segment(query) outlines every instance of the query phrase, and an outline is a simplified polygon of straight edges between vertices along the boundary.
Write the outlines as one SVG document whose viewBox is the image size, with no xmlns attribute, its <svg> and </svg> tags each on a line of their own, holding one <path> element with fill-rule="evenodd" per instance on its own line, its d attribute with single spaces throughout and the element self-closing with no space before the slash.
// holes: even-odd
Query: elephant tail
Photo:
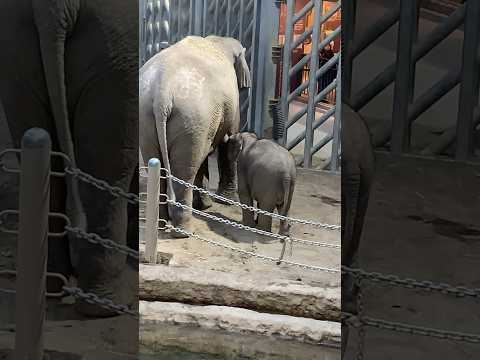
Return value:
<svg viewBox="0 0 480 360">
<path fill-rule="evenodd" d="M 73 28 L 78 10 L 78 2 L 71 2 L 50 1 L 46 2 L 37 0 L 32 0 L 32 8 L 36 27 L 38 32 L 41 55 L 49 98 L 55 126 L 56 134 L 61 151 L 69 157 L 72 167 L 76 166 L 75 154 L 73 138 L 71 131 L 68 110 L 65 79 L 65 42 L 68 34 Z M 67 180 L 67 190 L 71 200 L 66 203 L 71 211 L 72 221 L 77 226 L 86 227 L 86 220 L 80 199 L 77 181 L 71 178 Z"/>
<path fill-rule="evenodd" d="M 290 177 L 285 177 L 283 180 L 284 197 L 283 202 L 283 206 L 281 211 L 281 215 L 286 216 L 288 216 L 288 212 L 290 208 L 292 199 L 293 198 L 294 184 L 295 180 Z"/>
<path fill-rule="evenodd" d="M 166 107 L 162 107 L 159 111 L 155 111 L 155 117 L 157 134 L 159 142 L 160 150 L 163 163 L 165 167 L 169 174 L 171 174 L 171 168 L 169 159 L 167 139 L 167 121 L 171 113 L 171 105 Z M 173 188 L 173 182 L 171 177 L 167 177 L 167 195 L 170 200 L 175 201 L 176 199 L 175 194 Z M 169 205 L 169 214 L 172 219 L 172 216 Z M 159 108 L 155 106 L 156 110 Z"/>
</svg>

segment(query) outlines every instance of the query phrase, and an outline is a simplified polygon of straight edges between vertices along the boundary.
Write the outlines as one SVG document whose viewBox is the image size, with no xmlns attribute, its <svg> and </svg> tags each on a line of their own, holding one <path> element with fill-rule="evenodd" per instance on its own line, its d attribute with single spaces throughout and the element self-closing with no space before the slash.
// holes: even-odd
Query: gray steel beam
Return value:
<svg viewBox="0 0 480 360">
<path fill-rule="evenodd" d="M 312 150 L 314 139 L 313 123 L 315 118 L 315 112 L 317 84 L 317 80 L 315 75 L 319 65 L 319 51 L 320 31 L 322 16 L 323 0 L 315 0 L 315 16 L 313 28 L 312 39 L 311 54 L 310 71 L 308 93 L 309 94 L 308 99 L 306 123 L 306 131 L 304 149 L 304 167 L 308 168 L 312 168 Z"/>
<path fill-rule="evenodd" d="M 416 36 L 415 31 L 418 15 L 417 0 L 400 0 L 400 11 L 399 26 L 397 46 L 397 53 L 393 109 L 392 118 L 392 134 L 391 149 L 392 153 L 399 154 L 403 152 L 407 152 L 410 146 L 410 123 L 408 120 L 408 111 L 413 90 L 414 84 L 414 78 L 412 74 L 415 64 L 412 60 L 412 50 Z"/>
<path fill-rule="evenodd" d="M 477 56 L 480 45 L 480 1 L 476 0 L 469 0 L 467 3 L 467 10 L 465 22 L 462 69 L 457 127 L 456 148 L 455 158 L 461 160 L 466 160 L 472 155 L 473 149 L 474 118 L 475 110 L 478 104 L 479 98 L 480 70 L 479 62 Z"/>
</svg>

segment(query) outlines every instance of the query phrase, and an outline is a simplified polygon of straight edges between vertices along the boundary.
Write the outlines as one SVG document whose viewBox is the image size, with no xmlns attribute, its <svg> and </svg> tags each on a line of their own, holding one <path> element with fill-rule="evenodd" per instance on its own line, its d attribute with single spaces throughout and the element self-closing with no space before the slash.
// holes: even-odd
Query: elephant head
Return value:
<svg viewBox="0 0 480 360">
<path fill-rule="evenodd" d="M 212 35 L 207 37 L 208 40 L 214 43 L 219 47 L 220 47 L 229 60 L 231 60 L 234 66 L 237 78 L 237 81 L 239 89 L 247 88 L 251 88 L 251 77 L 249 67 L 246 60 L 246 50 L 243 46 L 240 41 L 230 37 L 221 37 Z"/>
<path fill-rule="evenodd" d="M 258 140 L 257 136 L 253 133 L 241 132 L 243 133 L 238 133 L 230 136 L 227 143 L 228 147 L 227 153 L 227 157 L 229 161 L 234 162 L 236 161 L 239 155 L 245 146 L 245 142 L 250 142 Z"/>
</svg>

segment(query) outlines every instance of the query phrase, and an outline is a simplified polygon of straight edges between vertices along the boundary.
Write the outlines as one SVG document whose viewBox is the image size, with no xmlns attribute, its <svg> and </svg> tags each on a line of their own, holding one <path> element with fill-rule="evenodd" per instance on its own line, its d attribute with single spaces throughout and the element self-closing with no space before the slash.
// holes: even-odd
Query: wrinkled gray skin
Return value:
<svg viewBox="0 0 480 360">
<path fill-rule="evenodd" d="M 42 127 L 51 133 L 53 149 L 67 154 L 75 166 L 126 191 L 138 192 L 137 162 L 138 156 L 138 90 L 137 86 L 138 66 L 138 7 L 135 1 L 99 0 L 1 0 L 0 5 L 0 41 L 2 48 L 0 59 L 0 96 L 14 144 L 19 147 L 24 132 L 31 127 Z M 51 211 L 67 213 L 73 225 L 123 245 L 127 244 L 138 249 L 138 207 L 127 205 L 125 200 L 116 198 L 87 184 L 74 181 L 70 176 L 65 179 L 51 177 Z M 136 300 L 135 295 L 126 293 L 126 273 L 131 274 L 132 267 L 127 266 L 126 256 L 70 236 L 69 240 L 49 237 L 48 270 L 66 275 L 76 274 L 81 289 L 110 299 L 117 303 L 127 304 Z M 91 316 L 111 316 L 113 312 L 79 301 L 76 308 L 82 313 Z M 57 157 L 52 157 L 52 169 L 63 171 L 63 162 Z M 65 223 L 51 220 L 52 230 L 61 232 Z M 56 289 L 60 284 L 48 283 L 49 290 Z M 132 284 L 132 293 L 137 286 Z"/>
<path fill-rule="evenodd" d="M 224 141 L 231 135 L 237 133 L 240 120 L 239 89 L 250 87 L 250 74 L 245 57 L 245 50 L 238 40 L 213 36 L 205 37 L 189 36 L 151 58 L 140 70 L 140 104 L 139 108 L 140 120 L 140 149 L 145 162 L 154 157 L 161 159 L 163 165 L 175 176 L 190 183 L 201 186 L 208 169 L 207 162 L 208 155 L 218 148 L 219 183 L 218 194 L 230 198 L 235 196 L 236 188 L 236 173 L 235 164 L 227 161 Z M 162 180 L 161 191 L 165 193 L 165 187 L 170 198 L 188 206 L 192 205 L 192 190 L 169 180 L 166 185 Z M 190 213 L 169 204 L 168 213 L 166 207 L 160 207 L 160 216 L 165 219 L 168 215 L 174 226 L 188 228 Z M 198 197 L 195 203 L 196 208 L 205 209 L 210 205 Z M 175 236 L 182 237 L 181 233 Z"/>
<path fill-rule="evenodd" d="M 258 139 L 255 134 L 244 132 L 231 136 L 227 144 L 228 148 L 228 157 L 232 163 L 237 159 L 238 190 L 240 201 L 245 205 L 253 206 L 253 201 L 257 201 L 257 207 L 268 212 L 273 212 L 276 208 L 279 215 L 288 216 L 294 190 L 296 178 L 296 168 L 294 158 L 287 150 L 271 140 L 265 139 Z M 270 216 L 259 214 L 255 221 L 254 213 L 248 210 L 242 209 L 244 225 L 271 232 L 272 220 Z M 290 226 L 287 221 L 281 220 L 279 234 L 289 236 Z"/>
<path fill-rule="evenodd" d="M 362 231 L 375 169 L 374 157 L 370 134 L 363 118 L 346 104 L 342 102 L 342 202 L 341 227 L 342 245 L 342 265 L 353 267 L 358 266 L 358 253 Z M 356 313 L 356 296 L 359 290 L 350 277 L 344 277 L 342 281 L 342 311 Z M 348 326 L 342 325 L 342 359 L 348 340 Z"/>
</svg>

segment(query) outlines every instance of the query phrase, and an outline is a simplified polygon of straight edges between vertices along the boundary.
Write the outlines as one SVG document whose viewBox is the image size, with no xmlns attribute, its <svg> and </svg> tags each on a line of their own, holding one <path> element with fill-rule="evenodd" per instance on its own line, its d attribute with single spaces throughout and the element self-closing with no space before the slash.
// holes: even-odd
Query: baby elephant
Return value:
<svg viewBox="0 0 480 360">
<path fill-rule="evenodd" d="M 268 212 L 273 212 L 276 207 L 280 215 L 287 216 L 291 204 L 296 177 L 296 168 L 293 156 L 284 148 L 272 141 L 265 139 L 258 139 L 255 134 L 243 132 L 230 136 L 227 145 L 227 153 L 230 161 L 238 160 L 237 164 L 239 200 L 243 203 L 253 207 L 253 200 L 257 201 L 257 207 Z M 259 214 L 256 222 L 252 211 L 242 209 L 243 213 L 243 224 L 250 227 L 257 227 L 258 229 L 271 232 L 272 220 L 270 216 Z M 290 226 L 287 221 L 281 220 L 279 234 L 289 236 Z"/>
</svg>

